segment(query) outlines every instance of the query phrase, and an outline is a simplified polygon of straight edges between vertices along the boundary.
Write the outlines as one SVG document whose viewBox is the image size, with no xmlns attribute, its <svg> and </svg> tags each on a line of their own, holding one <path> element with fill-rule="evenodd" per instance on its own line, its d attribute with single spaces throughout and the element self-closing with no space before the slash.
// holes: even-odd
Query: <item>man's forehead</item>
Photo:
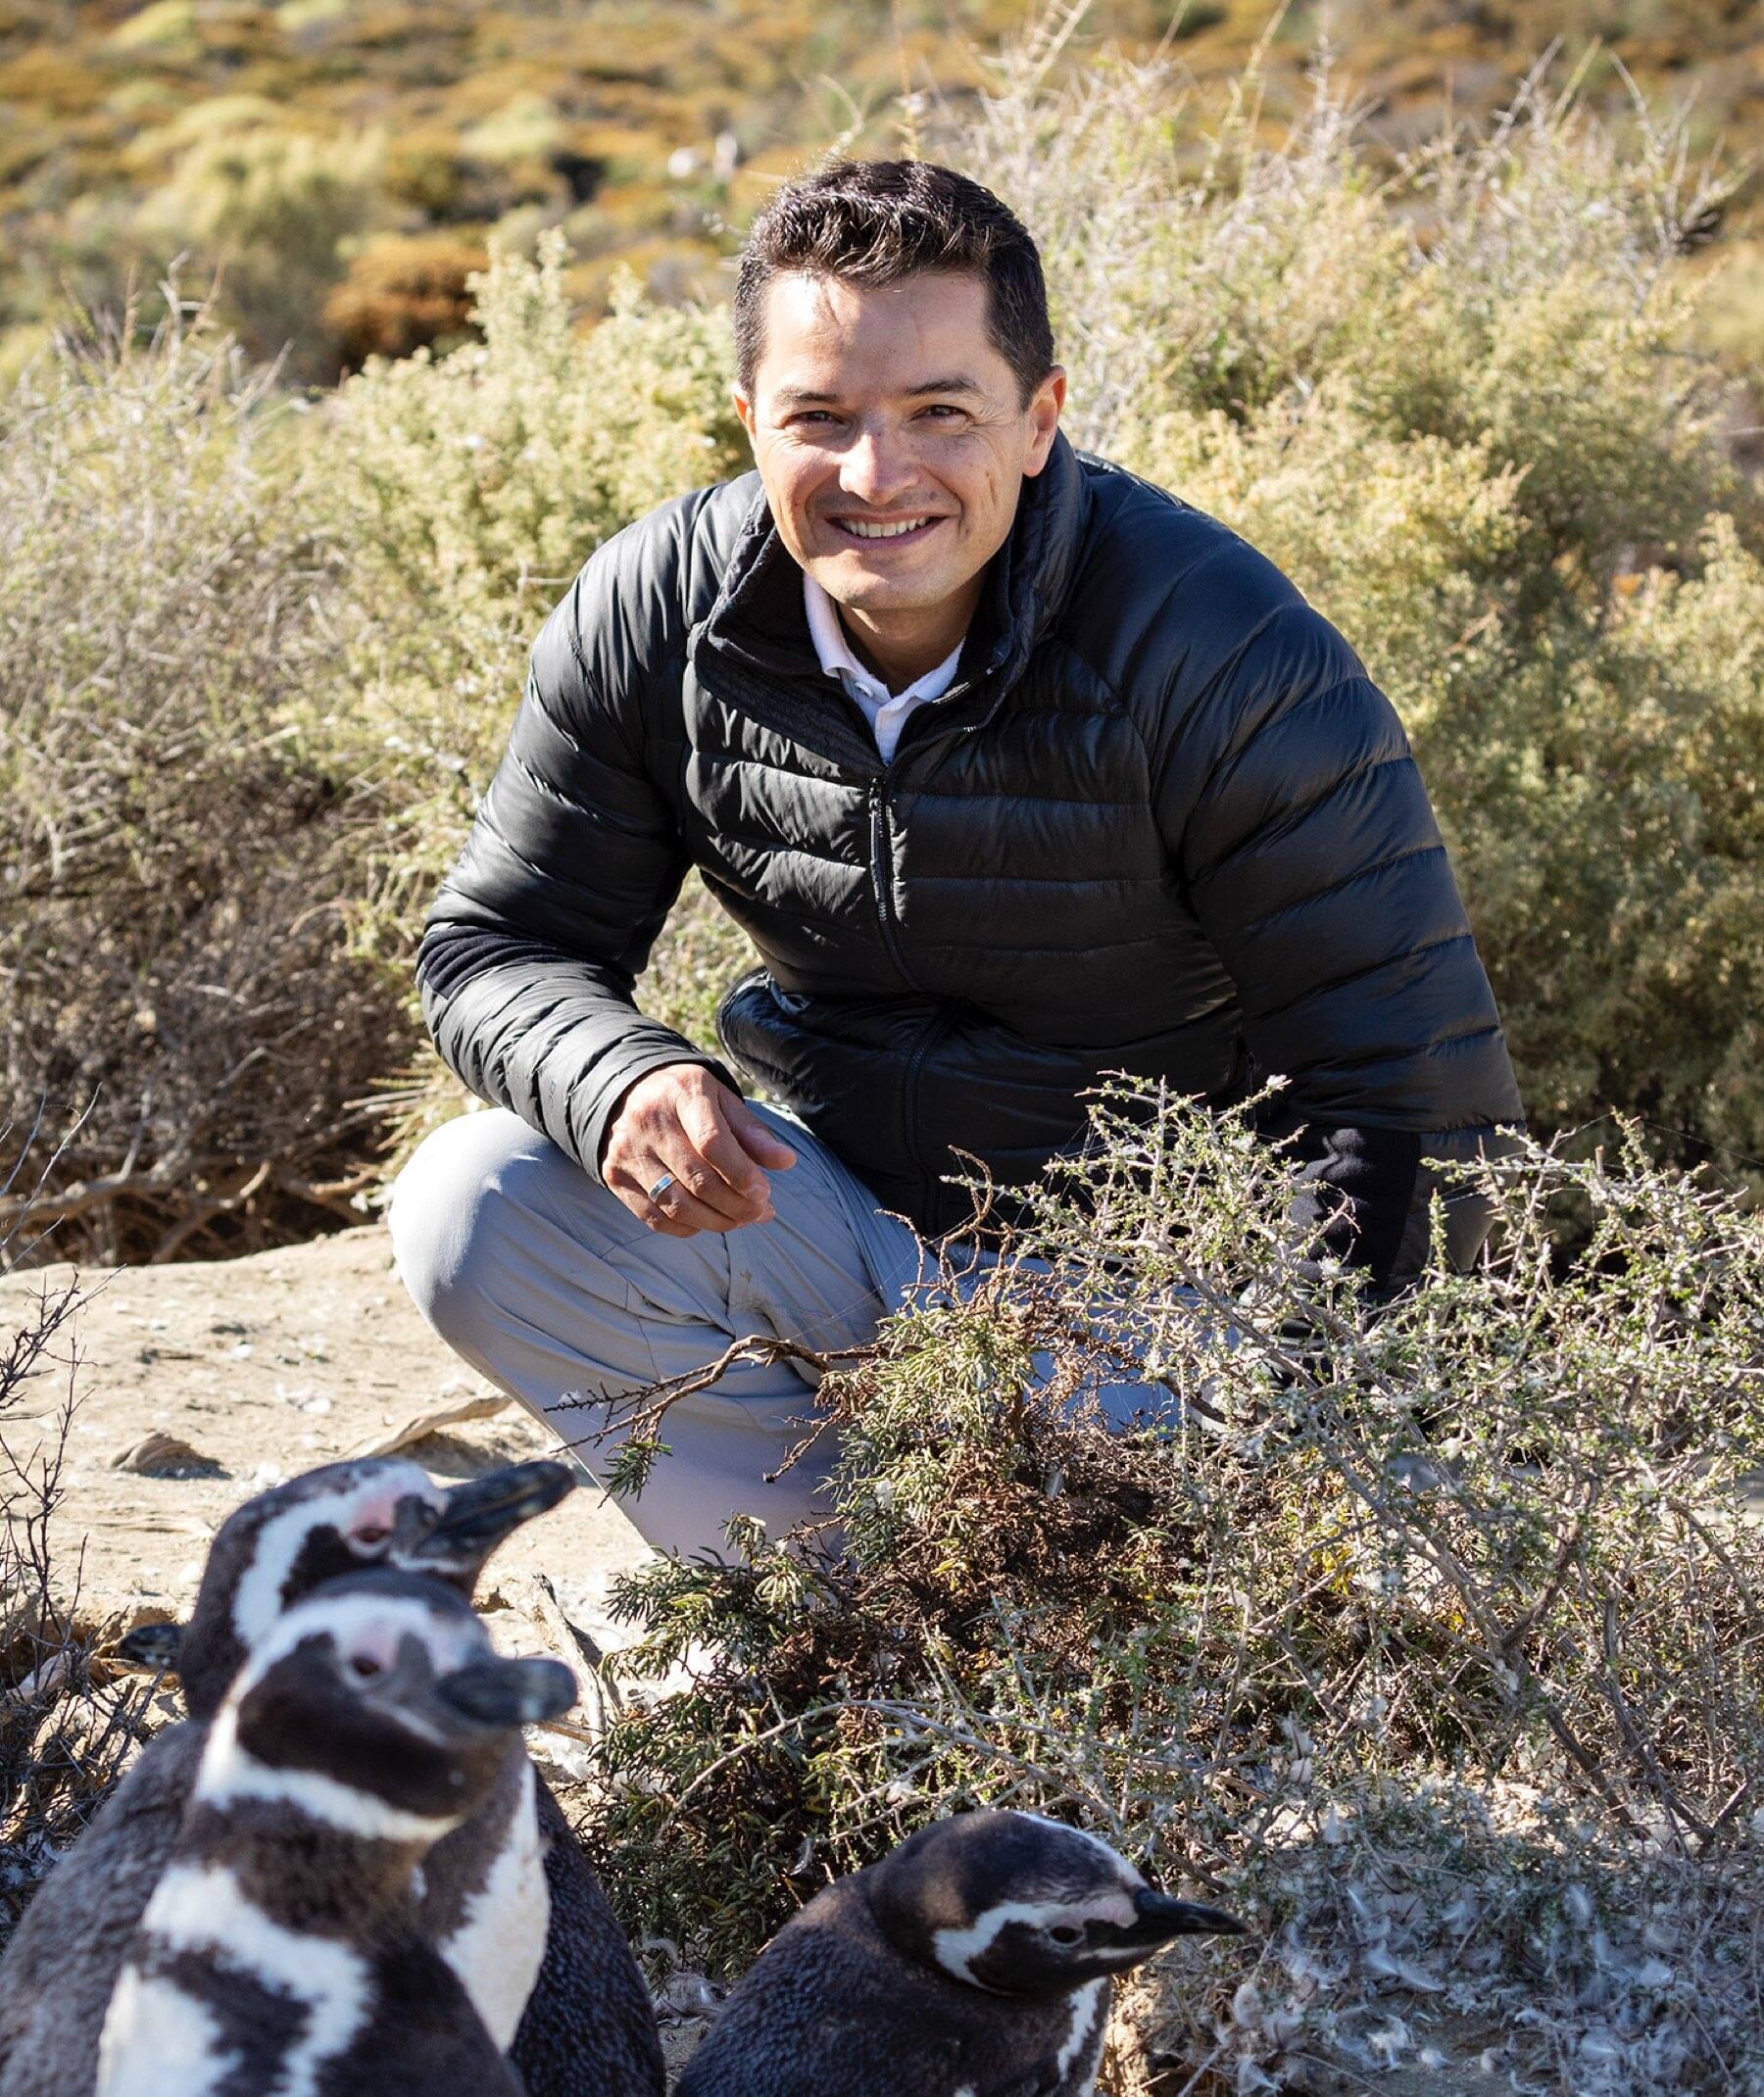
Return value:
<svg viewBox="0 0 1764 2097">
<path fill-rule="evenodd" d="M 762 350 L 757 376 L 759 387 L 775 400 L 809 406 L 854 392 L 989 394 L 1011 386 L 1013 373 L 989 337 L 987 284 L 971 274 L 920 272 L 885 286 L 858 285 L 839 279 L 791 272 L 778 275 L 767 287 Z"/>
</svg>

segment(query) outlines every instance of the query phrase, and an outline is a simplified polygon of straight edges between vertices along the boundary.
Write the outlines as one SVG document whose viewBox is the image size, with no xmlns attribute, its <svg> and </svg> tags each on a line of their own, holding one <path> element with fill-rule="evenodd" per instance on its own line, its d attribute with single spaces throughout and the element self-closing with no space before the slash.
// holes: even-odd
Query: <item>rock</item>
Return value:
<svg viewBox="0 0 1764 2097">
<path fill-rule="evenodd" d="M 111 1468 L 148 1477 L 169 1478 L 218 1478 L 226 1476 L 223 1467 L 204 1455 L 179 1437 L 154 1429 L 112 1459 Z"/>
</svg>

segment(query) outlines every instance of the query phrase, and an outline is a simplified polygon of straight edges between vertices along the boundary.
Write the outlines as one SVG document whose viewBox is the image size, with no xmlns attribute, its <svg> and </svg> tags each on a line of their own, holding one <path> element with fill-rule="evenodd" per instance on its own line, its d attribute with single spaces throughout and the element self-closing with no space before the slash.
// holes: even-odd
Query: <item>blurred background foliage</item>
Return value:
<svg viewBox="0 0 1764 2097">
<path fill-rule="evenodd" d="M 1764 1151 L 1764 524 L 1755 484 L 1764 307 L 1755 285 L 1755 182 L 1714 138 L 1756 118 L 1760 79 L 1743 8 L 1406 5 L 1315 10 L 978 7 L 808 15 L 739 4 L 501 11 L 288 4 L 27 7 L 0 0 L 0 1001 L 15 1146 L 42 1098 L 64 1144 L 36 1206 L 68 1213 L 55 1248 L 112 1260 L 237 1250 L 358 1217 L 413 1136 L 461 1103 L 423 1047 L 408 980 L 419 916 L 499 753 L 541 615 L 595 545 L 658 500 L 742 468 L 720 300 L 742 224 L 775 179 L 828 149 L 935 152 L 997 186 L 1044 242 L 1075 434 L 1243 529 L 1340 624 L 1391 693 L 1417 747 L 1498 994 L 1533 1123 L 1545 1134 L 1640 1113 L 1665 1157 L 1756 1178 Z M 691 890 L 644 986 L 649 1006 L 700 1033 L 739 944 Z"/>
</svg>

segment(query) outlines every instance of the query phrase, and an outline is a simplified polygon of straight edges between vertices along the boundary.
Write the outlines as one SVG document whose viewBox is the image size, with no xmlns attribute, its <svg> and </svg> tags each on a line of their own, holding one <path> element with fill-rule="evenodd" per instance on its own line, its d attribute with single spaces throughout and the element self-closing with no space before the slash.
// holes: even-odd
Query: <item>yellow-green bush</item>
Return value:
<svg viewBox="0 0 1764 2097">
<path fill-rule="evenodd" d="M 139 217 L 142 235 L 162 252 L 186 251 L 194 264 L 220 271 L 221 309 L 255 358 L 271 360 L 298 343 L 295 376 L 329 379 L 338 369 L 334 344 L 319 323 L 326 295 L 346 269 L 345 243 L 370 228 L 384 214 L 380 189 L 385 141 L 376 134 L 340 138 L 250 122 L 239 127 L 207 128 L 179 157 L 167 181 L 146 200 Z"/>
<path fill-rule="evenodd" d="M 479 791 L 493 769 L 523 683 L 525 652 L 546 610 L 602 540 L 664 499 L 742 468 L 746 450 L 729 399 L 730 352 L 721 316 L 649 307 L 627 282 L 607 318 L 584 333 L 572 321 L 562 240 L 545 235 L 535 264 L 502 253 L 474 282 L 479 340 L 442 357 L 373 364 L 338 390 L 315 437 L 335 529 L 348 548 L 354 617 L 350 675 L 339 705 L 312 728 L 338 768 L 371 784 L 386 820 L 382 852 L 364 879 L 358 936 L 408 980 L 415 929 L 440 874 L 463 841 Z M 741 951 L 701 904 L 672 967 L 664 953 L 647 994 L 654 1008 L 702 1029 L 716 996 L 715 963 Z"/>
<path fill-rule="evenodd" d="M 1347 98 L 1327 79 L 1280 146 L 1259 143 L 1251 80 L 1222 116 L 1201 180 L 1185 173 L 1188 115 L 1173 75 L 1153 67 L 1099 69 L 1058 90 L 1021 57 L 949 150 L 1011 199 L 1043 240 L 1079 435 L 1232 524 L 1280 563 L 1358 648 L 1403 716 L 1438 807 L 1503 1011 L 1528 1108 L 1550 1130 L 1628 1106 L 1702 1145 L 1764 1156 L 1757 1014 L 1764 1001 L 1764 676 L 1754 637 L 1764 628 L 1764 520 L 1719 440 L 1719 375 L 1688 352 L 1697 287 L 1680 259 L 1725 184 L 1682 163 L 1677 135 L 1642 119 L 1622 134 L 1532 83 L 1494 132 L 1440 143 L 1375 182 Z"/>
</svg>

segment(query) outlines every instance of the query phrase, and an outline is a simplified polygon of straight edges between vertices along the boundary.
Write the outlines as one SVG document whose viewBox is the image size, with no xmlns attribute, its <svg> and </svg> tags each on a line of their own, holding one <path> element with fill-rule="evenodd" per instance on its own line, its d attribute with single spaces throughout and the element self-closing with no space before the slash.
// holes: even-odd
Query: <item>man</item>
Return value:
<svg viewBox="0 0 1764 2097">
<path fill-rule="evenodd" d="M 1522 1113 L 1492 995 L 1402 728 L 1348 646 L 1272 566 L 1218 523 L 1066 442 L 1039 257 L 1023 226 L 979 185 L 935 165 L 848 164 L 786 187 L 753 228 L 735 298 L 739 408 L 759 472 L 667 504 L 598 550 L 540 634 L 509 751 L 432 913 L 417 962 L 426 1017 L 447 1062 L 499 1113 L 464 1117 L 431 1137 L 399 1183 L 391 1215 L 402 1274 L 433 1325 L 484 1373 L 543 1415 L 571 1390 L 611 1394 L 700 1367 L 756 1330 L 836 1346 L 863 1341 L 918 1275 L 916 1237 L 959 1223 L 967 1198 L 944 1182 L 964 1150 L 1008 1188 L 1083 1138 L 1085 1090 L 1124 1069 L 1222 1105 L 1282 1071 L 1317 1222 L 1340 1206 L 1333 1242 L 1384 1284 L 1413 1268 L 1425 1244 L 1430 1159 L 1470 1153 Z M 811 1510 L 812 1477 L 762 1482 L 799 1435 L 808 1392 L 789 1365 L 745 1366 L 668 1414 L 665 1457 L 631 1513 L 659 1545 L 712 1546 L 737 1509 L 783 1525 Z M 633 986 L 690 865 L 750 935 L 764 963 L 724 997 L 721 1063 L 641 1014 Z M 1468 1260 L 1484 1226 L 1463 1201 L 1448 1208 L 1453 1257 Z M 791 1118 L 742 1099 L 737 1070 L 790 1107 Z"/>
</svg>

